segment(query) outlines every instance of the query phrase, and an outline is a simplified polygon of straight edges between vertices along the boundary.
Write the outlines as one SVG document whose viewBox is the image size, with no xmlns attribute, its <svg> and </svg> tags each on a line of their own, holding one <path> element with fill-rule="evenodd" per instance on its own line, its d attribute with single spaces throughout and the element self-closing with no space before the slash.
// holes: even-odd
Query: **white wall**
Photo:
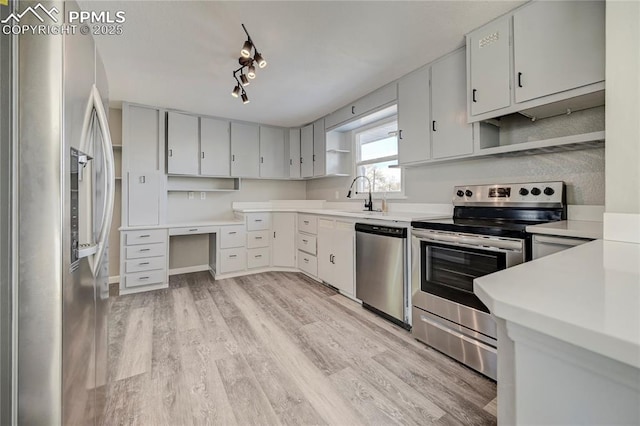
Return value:
<svg viewBox="0 0 640 426">
<path fill-rule="evenodd" d="M 606 1 L 606 127 L 607 131 L 606 160 L 607 179 L 606 188 L 605 239 L 640 242 L 640 1 Z"/>
<path fill-rule="evenodd" d="M 561 180 L 567 182 L 567 200 L 569 204 L 594 205 L 604 205 L 605 191 L 605 149 L 600 148 L 584 150 L 513 157 L 492 157 L 448 163 L 432 164 L 405 170 L 405 193 L 408 198 L 401 202 L 422 203 L 450 203 L 453 195 L 452 190 L 455 185 L 517 182 L 532 181 Z M 307 182 L 307 198 L 333 200 L 337 190 L 341 201 L 346 201 L 346 194 L 352 177 L 311 180 Z"/>
</svg>

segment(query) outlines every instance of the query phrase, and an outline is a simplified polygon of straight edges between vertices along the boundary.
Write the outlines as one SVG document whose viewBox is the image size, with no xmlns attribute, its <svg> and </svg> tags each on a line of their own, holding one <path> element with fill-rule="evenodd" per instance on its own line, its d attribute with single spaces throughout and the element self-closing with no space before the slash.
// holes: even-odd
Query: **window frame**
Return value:
<svg viewBox="0 0 640 426">
<path fill-rule="evenodd" d="M 352 147 L 353 156 L 352 161 L 352 179 L 359 175 L 357 173 L 359 166 L 379 163 L 394 160 L 399 161 L 399 154 L 362 161 L 360 160 L 361 152 L 360 147 L 359 134 L 365 132 L 374 128 L 383 126 L 392 122 L 398 122 L 398 117 L 396 113 L 393 116 L 387 117 L 357 128 L 351 131 Z M 371 192 L 372 197 L 390 199 L 406 199 L 405 192 L 405 174 L 403 168 L 398 167 L 400 170 L 401 190 L 392 192 L 383 191 Z M 359 179 L 354 186 L 354 194 L 351 198 L 360 199 L 364 199 L 368 198 L 368 187 L 365 179 Z M 398 146 L 398 138 L 396 134 L 396 143 Z M 359 192 L 355 193 L 356 189 Z"/>
</svg>

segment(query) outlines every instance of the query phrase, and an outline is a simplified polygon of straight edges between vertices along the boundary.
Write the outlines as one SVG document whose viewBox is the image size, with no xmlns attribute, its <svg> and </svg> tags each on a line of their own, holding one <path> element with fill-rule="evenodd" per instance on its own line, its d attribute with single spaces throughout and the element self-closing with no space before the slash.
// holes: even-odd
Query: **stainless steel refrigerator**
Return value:
<svg viewBox="0 0 640 426">
<path fill-rule="evenodd" d="M 15 36 L 8 66 L 3 53 L 3 81 L 10 67 L 12 114 L 12 148 L 11 165 L 14 183 L 9 194 L 13 215 L 10 226 L 13 234 L 11 254 L 13 273 L 10 283 L 12 334 L 11 341 L 13 418 L 19 424 L 94 424 L 100 421 L 103 410 L 106 381 L 107 353 L 108 271 L 107 244 L 113 206 L 114 182 L 113 156 L 106 115 L 108 86 L 103 66 L 91 36 L 78 33 L 74 35 L 23 34 Z M 4 7 L 16 7 L 20 13 L 40 4 L 48 10 L 57 9 L 59 21 L 63 20 L 71 8 L 78 9 L 76 2 L 49 1 L 37 2 L 21 1 Z M 20 19 L 20 25 L 43 24 L 31 13 L 25 13 Z"/>
</svg>

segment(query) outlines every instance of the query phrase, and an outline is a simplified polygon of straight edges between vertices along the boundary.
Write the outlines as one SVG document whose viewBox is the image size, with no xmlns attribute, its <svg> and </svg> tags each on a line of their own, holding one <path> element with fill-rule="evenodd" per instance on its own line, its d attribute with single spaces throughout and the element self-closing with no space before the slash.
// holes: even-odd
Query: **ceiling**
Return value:
<svg viewBox="0 0 640 426">
<path fill-rule="evenodd" d="M 308 123 L 433 60 L 463 45 L 465 33 L 520 5 L 522 1 L 263 1 L 246 2 L 242 1 L 86 1 L 78 1 L 84 10 L 125 11 L 124 35 L 94 36 L 106 69 L 112 102 L 127 101 L 235 119 L 289 127 Z M 231 72 L 238 67 L 239 51 L 246 38 L 240 23 L 245 23 L 250 35 L 269 64 L 266 68 L 257 70 L 257 76 L 246 89 L 251 102 L 246 105 L 229 95 L 235 84 Z"/>
</svg>

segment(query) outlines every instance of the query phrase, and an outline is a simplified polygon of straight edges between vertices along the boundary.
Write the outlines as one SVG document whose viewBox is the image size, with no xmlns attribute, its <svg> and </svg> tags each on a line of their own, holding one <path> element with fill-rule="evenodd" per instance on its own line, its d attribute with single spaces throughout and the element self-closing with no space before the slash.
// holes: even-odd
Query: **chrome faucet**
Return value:
<svg viewBox="0 0 640 426">
<path fill-rule="evenodd" d="M 356 176 L 352 182 L 347 195 L 347 198 L 351 198 L 352 190 L 353 187 L 355 183 L 359 178 L 363 178 L 366 179 L 369 185 L 368 198 L 368 203 L 366 200 L 364 205 L 365 209 L 369 211 L 373 211 L 373 207 L 371 191 L 372 186 L 369 178 L 363 175 L 358 175 L 360 176 Z M 356 193 L 357 195 L 357 190 Z"/>
</svg>

